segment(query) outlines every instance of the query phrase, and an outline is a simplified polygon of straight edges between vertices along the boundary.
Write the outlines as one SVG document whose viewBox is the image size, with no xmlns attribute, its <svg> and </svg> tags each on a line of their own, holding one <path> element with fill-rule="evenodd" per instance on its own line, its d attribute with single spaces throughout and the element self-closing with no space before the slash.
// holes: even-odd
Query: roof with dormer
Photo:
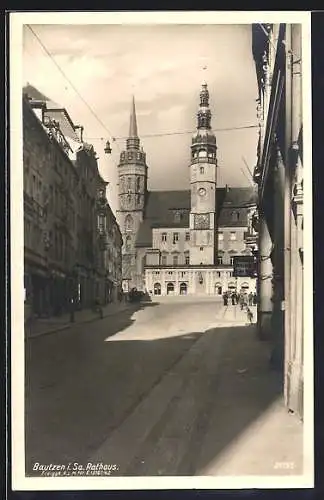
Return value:
<svg viewBox="0 0 324 500">
<path fill-rule="evenodd" d="M 144 219 L 140 226 L 137 238 L 136 247 L 152 247 L 152 230 L 155 228 L 177 229 L 175 228 L 189 228 L 190 200 L 190 190 L 179 191 L 148 191 Z M 256 194 L 253 188 L 216 188 L 217 220 L 218 228 L 227 227 L 244 227 L 248 225 L 248 214 L 249 210 L 256 202 Z"/>
</svg>

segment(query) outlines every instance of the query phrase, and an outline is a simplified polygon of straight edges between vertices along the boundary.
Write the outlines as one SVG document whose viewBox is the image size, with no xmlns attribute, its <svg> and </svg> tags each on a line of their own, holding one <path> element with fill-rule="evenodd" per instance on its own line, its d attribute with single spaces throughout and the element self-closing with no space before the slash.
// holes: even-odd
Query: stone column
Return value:
<svg viewBox="0 0 324 500">
<path fill-rule="evenodd" d="M 261 340 L 269 339 L 271 335 L 271 318 L 273 306 L 272 299 L 272 276 L 273 270 L 270 256 L 272 249 L 272 243 L 267 224 L 264 214 L 260 214 L 259 229 L 259 252 L 258 275 L 259 286 L 258 289 L 258 335 Z"/>
<path fill-rule="evenodd" d="M 300 150 L 301 142 L 300 134 L 302 123 L 301 62 L 301 28 L 294 24 L 291 28 L 291 56 L 290 60 L 291 72 L 291 96 L 292 100 L 291 111 L 291 137 L 290 166 L 289 170 L 291 177 L 290 182 L 291 190 L 290 194 L 291 250 L 291 284 L 290 293 L 291 297 L 290 320 L 291 331 L 290 336 L 290 347 L 287 371 L 287 404 L 289 408 L 297 413 L 302 419 L 303 413 L 303 343 L 304 339 L 303 322 L 303 289 L 304 283 L 303 274 L 303 177 Z"/>
</svg>

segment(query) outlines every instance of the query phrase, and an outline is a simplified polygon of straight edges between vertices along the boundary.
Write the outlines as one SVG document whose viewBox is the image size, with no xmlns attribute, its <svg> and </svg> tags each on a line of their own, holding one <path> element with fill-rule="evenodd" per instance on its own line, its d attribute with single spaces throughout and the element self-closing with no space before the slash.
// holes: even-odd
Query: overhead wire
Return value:
<svg viewBox="0 0 324 500">
<path fill-rule="evenodd" d="M 190 131 L 178 131 L 161 133 L 149 134 L 141 134 L 140 138 L 148 138 L 159 137 L 179 135 L 183 135 L 192 134 L 197 132 L 197 130 L 192 130 Z M 245 126 L 232 127 L 213 129 L 210 131 L 214 132 L 218 132 L 231 131 L 249 129 L 257 128 L 260 126 L 258 125 L 249 125 Z M 126 140 L 128 136 L 124 136 L 122 137 L 112 137 L 112 141 Z M 86 137 L 90 140 L 104 140 L 104 138 L 102 137 Z"/>
<path fill-rule="evenodd" d="M 91 113 L 105 130 L 108 134 L 112 141 L 113 136 L 112 134 L 105 124 L 96 113 L 73 83 L 60 66 L 42 41 L 37 33 L 33 29 L 28 23 L 26 25 L 43 49 L 47 55 L 51 60 L 59 71 L 63 77 L 69 84 L 84 104 Z"/>
</svg>

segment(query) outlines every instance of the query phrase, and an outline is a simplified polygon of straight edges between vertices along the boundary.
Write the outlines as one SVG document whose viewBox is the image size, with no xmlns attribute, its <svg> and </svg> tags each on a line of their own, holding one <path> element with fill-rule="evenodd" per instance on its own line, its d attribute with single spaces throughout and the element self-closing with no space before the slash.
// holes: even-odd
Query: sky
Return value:
<svg viewBox="0 0 324 500">
<path fill-rule="evenodd" d="M 124 148 L 129 126 L 129 118 L 132 95 L 135 95 L 138 129 L 142 146 L 146 152 L 149 171 L 149 190 L 189 189 L 189 169 L 191 136 L 197 125 L 196 113 L 198 109 L 201 84 L 205 79 L 209 87 L 212 116 L 212 126 L 215 131 L 218 148 L 218 186 L 249 186 L 246 163 L 252 172 L 256 162 L 257 128 L 238 130 L 216 130 L 257 125 L 256 110 L 257 86 L 251 46 L 251 25 L 211 24 L 129 25 L 125 24 L 85 25 L 39 24 L 30 26 L 69 80 L 64 77 L 29 28 L 24 25 L 23 36 L 23 86 L 29 83 L 52 100 L 66 108 L 74 123 L 84 125 L 84 140 L 93 144 L 97 153 L 100 173 L 109 184 L 108 198 L 114 213 L 118 207 L 117 190 L 118 174 L 117 167 L 120 153 Z M 104 147 L 107 139 L 111 141 L 112 155 L 105 155 Z M 68 80 L 78 89 L 77 94 Z M 95 117 L 88 106 L 95 112 Z"/>
</svg>

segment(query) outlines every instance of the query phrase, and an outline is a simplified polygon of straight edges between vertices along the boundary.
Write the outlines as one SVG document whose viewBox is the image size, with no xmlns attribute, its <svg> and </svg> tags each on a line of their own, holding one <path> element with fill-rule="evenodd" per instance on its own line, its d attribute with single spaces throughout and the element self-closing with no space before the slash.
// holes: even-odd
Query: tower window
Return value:
<svg viewBox="0 0 324 500">
<path fill-rule="evenodd" d="M 137 203 L 137 205 L 140 205 L 141 199 L 140 194 L 138 194 L 136 199 Z"/>
<path fill-rule="evenodd" d="M 162 242 L 166 242 L 167 240 L 167 232 L 166 234 L 165 232 L 161 234 L 161 240 Z"/>
<path fill-rule="evenodd" d="M 140 189 L 140 177 L 137 177 L 136 180 L 136 190 L 139 191 Z"/>
<path fill-rule="evenodd" d="M 204 167 L 200 167 L 200 173 L 203 174 L 204 174 Z"/>
<path fill-rule="evenodd" d="M 179 238 L 179 233 L 175 232 L 174 234 L 173 232 L 173 244 L 176 244 L 178 242 Z"/>
<path fill-rule="evenodd" d="M 133 218 L 128 214 L 125 219 L 125 230 L 128 231 L 132 231 L 133 229 Z"/>
<path fill-rule="evenodd" d="M 131 179 L 129 176 L 127 179 L 127 190 L 130 190 L 131 188 Z"/>
</svg>

